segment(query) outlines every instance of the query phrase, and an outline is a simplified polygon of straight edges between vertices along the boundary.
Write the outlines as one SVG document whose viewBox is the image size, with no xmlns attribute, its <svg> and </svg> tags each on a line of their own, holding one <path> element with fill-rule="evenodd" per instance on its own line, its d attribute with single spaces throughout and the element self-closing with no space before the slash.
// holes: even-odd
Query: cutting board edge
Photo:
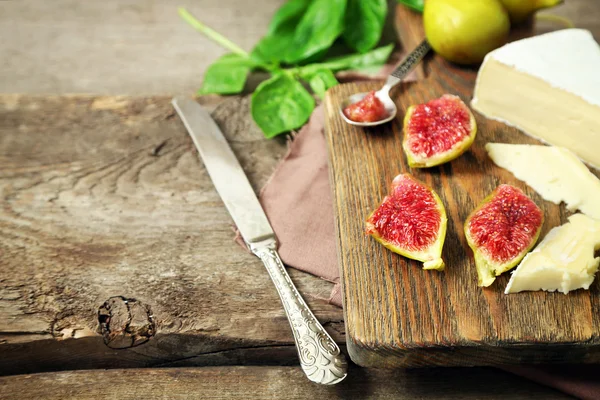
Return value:
<svg viewBox="0 0 600 400">
<path fill-rule="evenodd" d="M 329 138 L 330 125 L 329 118 L 325 118 L 324 133 L 327 146 L 327 158 L 329 182 L 334 182 L 335 172 L 332 166 Z M 338 266 L 341 270 L 342 261 L 340 237 L 339 220 L 339 214 L 333 209 L 334 224 L 335 234 L 336 258 Z M 342 303 L 342 308 L 344 320 L 344 327 L 347 337 L 350 338 L 351 331 L 347 322 L 348 319 L 345 295 L 345 285 L 342 271 L 340 271 L 340 295 Z M 326 91 L 323 103 L 325 109 L 324 115 L 327 116 L 331 111 L 331 96 L 340 89 L 338 87 L 346 84 L 340 84 L 331 88 Z M 332 200 L 336 199 L 336 185 L 330 183 L 330 189 Z M 351 344 L 347 344 L 348 349 Z"/>
<path fill-rule="evenodd" d="M 412 347 L 404 349 L 387 347 L 375 349 L 356 342 L 352 336 L 347 335 L 347 349 L 350 359 L 357 365 L 367 368 L 410 368 L 495 366 L 533 364 L 561 364 L 578 363 L 591 364 L 600 363 L 600 343 L 586 345 L 581 343 L 561 344 L 533 344 L 529 343 L 497 346 L 472 344 L 474 345 L 452 346 Z"/>
</svg>

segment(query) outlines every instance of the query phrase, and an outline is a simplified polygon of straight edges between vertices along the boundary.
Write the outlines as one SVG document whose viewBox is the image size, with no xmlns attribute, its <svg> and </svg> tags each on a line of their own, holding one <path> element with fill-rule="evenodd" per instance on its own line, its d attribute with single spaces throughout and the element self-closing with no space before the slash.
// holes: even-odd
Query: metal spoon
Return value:
<svg viewBox="0 0 600 400">
<path fill-rule="evenodd" d="M 411 53 L 406 56 L 395 70 L 389 75 L 385 84 L 382 88 L 374 94 L 383 104 L 388 116 L 384 119 L 372 122 L 358 122 L 348 119 L 343 111 L 348 105 L 355 103 L 363 99 L 369 93 L 367 92 L 354 94 L 341 103 L 340 112 L 343 119 L 348 123 L 355 126 L 368 127 L 376 126 L 390 121 L 394 119 L 397 113 L 397 108 L 389 93 L 392 88 L 399 83 L 412 71 L 431 49 L 427 40 L 423 40 Z"/>
</svg>

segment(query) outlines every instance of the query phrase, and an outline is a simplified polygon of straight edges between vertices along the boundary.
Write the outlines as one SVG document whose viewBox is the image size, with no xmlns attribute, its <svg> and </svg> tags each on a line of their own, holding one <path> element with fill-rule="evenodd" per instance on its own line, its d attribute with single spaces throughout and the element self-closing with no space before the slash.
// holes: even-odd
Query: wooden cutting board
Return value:
<svg viewBox="0 0 600 400">
<path fill-rule="evenodd" d="M 501 123 L 488 120 L 475 112 L 479 133 L 471 149 L 453 162 L 429 169 L 409 169 L 402 147 L 402 120 L 408 105 L 426 102 L 445 93 L 457 94 L 469 105 L 476 71 L 453 67 L 435 57 L 429 61 L 428 79 L 404 84 L 392 94 L 400 113 L 392 124 L 366 130 L 346 124 L 339 115 L 340 102 L 350 94 L 379 88 L 381 83 L 344 84 L 329 90 L 326 99 L 326 132 L 330 161 L 330 175 L 333 188 L 338 254 L 341 273 L 348 350 L 353 361 L 361 366 L 378 367 L 460 366 L 523 363 L 600 362 L 600 285 L 597 279 L 589 291 L 581 290 L 565 295 L 560 293 L 530 292 L 508 295 L 502 294 L 510 276 L 506 272 L 490 288 L 479 289 L 473 257 L 463 233 L 463 224 L 470 212 L 502 182 L 522 188 L 544 211 L 545 221 L 540 239 L 552 228 L 566 222 L 569 213 L 564 207 L 545 201 L 534 191 L 507 171 L 495 166 L 487 156 L 484 146 L 487 142 L 520 143 L 540 143 L 515 129 Z M 429 185 L 439 194 L 446 207 L 448 218 L 448 228 L 443 253 L 447 269 L 442 272 L 421 270 L 422 264 L 391 252 L 364 233 L 364 220 L 388 192 L 393 177 L 406 171 Z"/>
</svg>

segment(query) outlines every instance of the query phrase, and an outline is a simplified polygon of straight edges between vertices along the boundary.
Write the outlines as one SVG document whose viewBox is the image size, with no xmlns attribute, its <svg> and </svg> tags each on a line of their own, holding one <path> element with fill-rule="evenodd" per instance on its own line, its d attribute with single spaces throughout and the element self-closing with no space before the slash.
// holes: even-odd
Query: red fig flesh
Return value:
<svg viewBox="0 0 600 400">
<path fill-rule="evenodd" d="M 436 166 L 455 159 L 469 149 L 475 138 L 477 130 L 475 119 L 470 110 L 459 97 L 447 94 L 428 103 L 410 106 L 405 114 L 403 131 L 404 131 L 403 147 L 406 154 L 409 166 L 415 168 L 420 168 Z"/>
<path fill-rule="evenodd" d="M 534 245 L 538 239 L 544 219 L 543 213 L 537 205 L 519 189 L 509 185 L 504 184 L 499 186 L 470 214 L 465 223 L 465 233 L 467 241 L 473 251 L 478 277 L 478 285 L 486 287 L 493 283 L 497 276 L 515 267 Z"/>
<path fill-rule="evenodd" d="M 432 189 L 409 174 L 402 174 L 395 177 L 392 183 L 391 193 L 385 197 L 380 205 L 368 218 L 366 222 L 366 233 L 371 235 L 384 246 L 394 252 L 409 258 L 423 262 L 423 269 L 444 270 L 444 263 L 441 257 L 443 245 L 445 238 L 447 221 L 445 209 L 440 199 Z"/>
</svg>

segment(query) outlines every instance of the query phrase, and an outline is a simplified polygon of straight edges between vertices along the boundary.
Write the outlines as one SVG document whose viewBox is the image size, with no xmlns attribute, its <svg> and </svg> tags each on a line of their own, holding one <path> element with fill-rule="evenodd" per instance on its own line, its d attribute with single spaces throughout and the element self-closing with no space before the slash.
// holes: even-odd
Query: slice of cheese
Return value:
<svg viewBox="0 0 600 400">
<path fill-rule="evenodd" d="M 600 180 L 571 152 L 564 148 L 539 145 L 520 145 L 493 143 L 488 143 L 485 147 L 490 157 L 496 165 L 508 170 L 518 179 L 523 181 L 537 192 L 546 200 L 558 204 L 563 200 L 570 211 L 579 210 L 590 217 L 600 220 Z"/>
<path fill-rule="evenodd" d="M 566 224 L 552 229 L 538 246 L 524 258 L 513 273 L 505 290 L 506 294 L 524 291 L 534 291 L 538 290 L 557 291 L 564 293 L 581 288 L 588 289 L 592 282 L 599 266 L 600 258 L 594 258 L 594 252 L 600 248 L 600 222 L 581 214 L 573 214 Z"/>
<path fill-rule="evenodd" d="M 489 118 L 498 120 L 520 129 L 526 133 L 547 143 L 567 148 L 587 163 L 600 169 L 600 90 L 600 48 L 589 31 L 580 29 L 565 29 L 510 43 L 487 54 L 479 71 L 471 104 L 474 109 Z"/>
</svg>

